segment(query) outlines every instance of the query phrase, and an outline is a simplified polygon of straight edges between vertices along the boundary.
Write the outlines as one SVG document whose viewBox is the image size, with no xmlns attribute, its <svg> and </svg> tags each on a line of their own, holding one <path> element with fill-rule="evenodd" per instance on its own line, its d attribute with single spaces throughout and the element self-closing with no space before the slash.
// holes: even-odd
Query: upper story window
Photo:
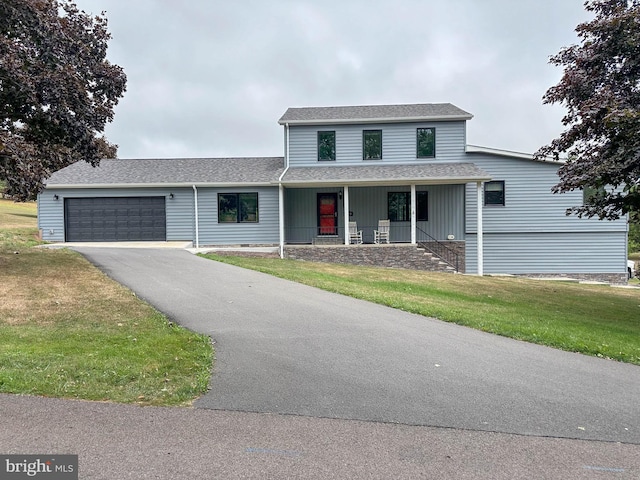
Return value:
<svg viewBox="0 0 640 480">
<path fill-rule="evenodd" d="M 336 161 L 336 136 L 335 131 L 319 131 L 317 139 L 318 139 L 318 161 Z"/>
<path fill-rule="evenodd" d="M 484 183 L 484 205 L 505 205 L 505 181 L 489 181 Z"/>
<path fill-rule="evenodd" d="M 252 193 L 218 193 L 218 223 L 258 223 L 258 192 Z"/>
<path fill-rule="evenodd" d="M 417 128 L 417 158 L 431 158 L 435 157 L 435 128 L 432 127 L 428 128 Z"/>
<path fill-rule="evenodd" d="M 377 160 L 382 159 L 382 130 L 363 130 L 363 160 Z"/>
</svg>

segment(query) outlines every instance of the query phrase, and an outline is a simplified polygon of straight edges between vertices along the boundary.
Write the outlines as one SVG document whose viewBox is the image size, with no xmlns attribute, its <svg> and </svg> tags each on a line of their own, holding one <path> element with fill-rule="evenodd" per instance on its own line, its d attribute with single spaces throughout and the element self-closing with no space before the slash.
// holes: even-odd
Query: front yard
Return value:
<svg viewBox="0 0 640 480">
<path fill-rule="evenodd" d="M 35 204 L 16 204 L 7 200 L 0 200 L 0 359 L 0 392 L 155 405 L 186 405 L 206 391 L 213 357 L 212 348 L 208 337 L 196 334 L 175 325 L 125 288 L 108 278 L 77 253 L 67 250 L 53 250 L 38 248 Z"/>
<path fill-rule="evenodd" d="M 542 281 L 518 278 L 482 277 L 393 269 L 365 267 L 273 259 L 264 259 L 205 255 L 209 258 L 249 268 L 317 287 L 426 316 L 460 324 L 495 334 L 575 352 L 603 357 L 640 365 L 640 290 L 560 282 Z"/>
</svg>

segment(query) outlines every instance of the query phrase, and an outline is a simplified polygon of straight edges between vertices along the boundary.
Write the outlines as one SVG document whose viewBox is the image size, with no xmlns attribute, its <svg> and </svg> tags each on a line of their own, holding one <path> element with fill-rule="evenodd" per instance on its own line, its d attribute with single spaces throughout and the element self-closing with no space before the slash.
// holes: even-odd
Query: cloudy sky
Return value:
<svg viewBox="0 0 640 480">
<path fill-rule="evenodd" d="M 532 153 L 562 132 L 563 106 L 542 105 L 543 92 L 560 80 L 561 69 L 548 64 L 549 56 L 578 41 L 574 27 L 590 18 L 581 0 L 134 0 L 75 0 L 80 8 L 95 15 L 105 10 L 113 38 L 108 49 L 109 60 L 123 67 L 128 77 L 127 91 L 116 110 L 115 121 L 107 127 L 107 139 L 119 145 L 120 158 L 275 156 L 283 155 L 283 132 L 277 121 L 288 107 L 450 102 L 474 115 L 467 128 L 468 144 Z"/>
</svg>

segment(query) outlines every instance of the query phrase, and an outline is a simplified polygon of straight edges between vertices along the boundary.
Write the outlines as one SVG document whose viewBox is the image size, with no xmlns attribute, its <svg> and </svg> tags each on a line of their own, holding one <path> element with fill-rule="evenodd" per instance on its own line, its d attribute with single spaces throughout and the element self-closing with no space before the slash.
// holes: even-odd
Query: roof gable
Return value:
<svg viewBox="0 0 640 480">
<path fill-rule="evenodd" d="M 437 103 L 433 104 L 376 105 L 368 106 L 307 107 L 297 107 L 289 108 L 280 119 L 278 123 L 282 125 L 288 124 L 293 125 L 331 124 L 350 123 L 389 123 L 427 121 L 439 121 L 470 120 L 473 115 L 449 103 Z"/>
</svg>

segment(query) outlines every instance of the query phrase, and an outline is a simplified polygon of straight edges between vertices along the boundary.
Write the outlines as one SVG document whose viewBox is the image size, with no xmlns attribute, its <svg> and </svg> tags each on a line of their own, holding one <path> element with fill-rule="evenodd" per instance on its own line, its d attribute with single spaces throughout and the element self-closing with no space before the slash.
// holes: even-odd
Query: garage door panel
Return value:
<svg viewBox="0 0 640 480">
<path fill-rule="evenodd" d="M 103 198 L 65 198 L 65 217 L 66 241 L 166 241 L 166 220 L 165 197 L 105 197 Z"/>
</svg>

